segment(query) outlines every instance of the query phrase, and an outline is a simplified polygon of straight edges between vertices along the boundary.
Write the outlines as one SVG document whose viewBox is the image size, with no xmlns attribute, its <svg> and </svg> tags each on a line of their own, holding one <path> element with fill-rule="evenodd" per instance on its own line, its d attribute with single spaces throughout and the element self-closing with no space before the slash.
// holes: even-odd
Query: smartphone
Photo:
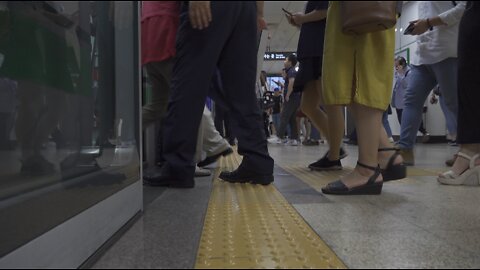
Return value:
<svg viewBox="0 0 480 270">
<path fill-rule="evenodd" d="M 293 16 L 293 14 L 285 9 L 283 7 L 282 9 L 287 15 L 292 16 Z"/>
<path fill-rule="evenodd" d="M 405 35 L 409 35 L 413 32 L 414 28 L 415 30 L 414 23 L 410 23 L 409 25 L 405 30 L 403 34 Z"/>
</svg>

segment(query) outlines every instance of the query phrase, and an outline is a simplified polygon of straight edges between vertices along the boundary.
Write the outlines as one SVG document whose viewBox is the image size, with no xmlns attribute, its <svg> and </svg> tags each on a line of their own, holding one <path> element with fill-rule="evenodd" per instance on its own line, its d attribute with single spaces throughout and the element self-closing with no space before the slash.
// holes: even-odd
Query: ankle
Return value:
<svg viewBox="0 0 480 270">
<path fill-rule="evenodd" d="M 355 169 L 361 176 L 369 178 L 370 177 L 374 175 L 375 173 L 375 171 L 371 170 L 370 169 L 359 166 L 358 165 Z"/>
</svg>

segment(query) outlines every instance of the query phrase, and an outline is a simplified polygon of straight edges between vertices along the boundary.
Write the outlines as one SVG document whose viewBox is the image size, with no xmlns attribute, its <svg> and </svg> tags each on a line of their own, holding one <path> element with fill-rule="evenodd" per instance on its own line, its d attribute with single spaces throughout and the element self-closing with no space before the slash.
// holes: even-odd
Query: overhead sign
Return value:
<svg viewBox="0 0 480 270">
<path fill-rule="evenodd" d="M 296 54 L 293 52 L 266 52 L 264 55 L 264 61 L 278 61 L 285 60 L 289 55 L 294 54 Z"/>
</svg>

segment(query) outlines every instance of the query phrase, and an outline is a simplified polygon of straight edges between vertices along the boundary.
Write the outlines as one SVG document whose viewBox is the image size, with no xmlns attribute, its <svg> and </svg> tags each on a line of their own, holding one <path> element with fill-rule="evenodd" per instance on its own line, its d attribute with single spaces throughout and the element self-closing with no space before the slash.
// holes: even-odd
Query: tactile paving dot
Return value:
<svg viewBox="0 0 480 270">
<path fill-rule="evenodd" d="M 233 154 L 222 159 L 220 169 L 216 171 L 214 184 L 206 216 L 204 228 L 197 255 L 196 269 L 215 268 L 273 268 L 277 269 L 290 268 L 346 268 L 342 262 L 311 228 L 273 185 L 266 186 L 246 184 L 229 184 L 217 178 L 222 169 L 233 170 L 241 163 L 241 157 L 237 154 Z"/>
</svg>

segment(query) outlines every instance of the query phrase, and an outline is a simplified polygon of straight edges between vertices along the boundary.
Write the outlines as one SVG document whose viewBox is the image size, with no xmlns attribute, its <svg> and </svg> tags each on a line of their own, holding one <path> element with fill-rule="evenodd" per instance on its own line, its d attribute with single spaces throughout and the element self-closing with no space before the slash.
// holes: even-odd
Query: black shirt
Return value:
<svg viewBox="0 0 480 270">
<path fill-rule="evenodd" d="M 326 22 L 326 18 L 324 20 L 306 23 L 302 24 L 299 39 L 297 51 L 297 57 L 300 59 L 310 57 L 321 57 L 323 54 L 324 41 Z M 308 1 L 305 10 L 305 15 L 315 10 L 328 10 L 328 1 Z"/>
</svg>

